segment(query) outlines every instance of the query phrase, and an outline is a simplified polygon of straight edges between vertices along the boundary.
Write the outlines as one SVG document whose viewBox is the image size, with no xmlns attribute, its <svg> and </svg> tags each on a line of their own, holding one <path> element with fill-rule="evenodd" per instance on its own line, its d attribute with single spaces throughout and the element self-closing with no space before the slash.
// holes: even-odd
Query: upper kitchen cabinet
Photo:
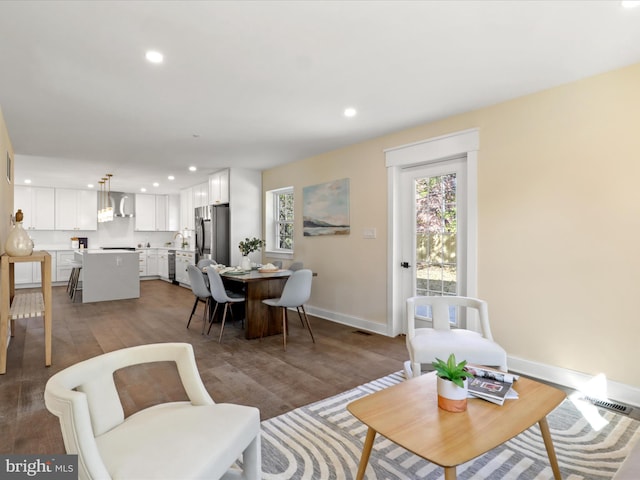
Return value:
<svg viewBox="0 0 640 480">
<path fill-rule="evenodd" d="M 188 188 L 180 190 L 180 230 L 185 229 L 190 230 L 194 230 L 195 217 L 194 216 L 193 191 L 192 188 Z"/>
<path fill-rule="evenodd" d="M 225 169 L 214 173 L 209 176 L 209 203 L 213 205 L 229 203 L 229 170 Z"/>
<path fill-rule="evenodd" d="M 192 186 L 193 204 L 194 208 L 211 205 L 211 202 L 209 200 L 209 187 L 207 182 Z"/>
<path fill-rule="evenodd" d="M 177 204 L 178 196 L 145 194 L 136 194 L 136 200 L 135 231 L 172 231 L 177 230 L 177 215 L 178 211 Z"/>
<path fill-rule="evenodd" d="M 54 230 L 55 226 L 54 221 L 55 209 L 54 211 L 55 199 L 54 188 L 17 186 L 14 187 L 14 210 L 21 209 L 24 215 L 23 223 L 23 227 L 28 230 Z"/>
<path fill-rule="evenodd" d="M 68 189 L 61 189 L 55 188 L 55 230 L 97 230 L 97 195 L 96 191 Z"/>
</svg>

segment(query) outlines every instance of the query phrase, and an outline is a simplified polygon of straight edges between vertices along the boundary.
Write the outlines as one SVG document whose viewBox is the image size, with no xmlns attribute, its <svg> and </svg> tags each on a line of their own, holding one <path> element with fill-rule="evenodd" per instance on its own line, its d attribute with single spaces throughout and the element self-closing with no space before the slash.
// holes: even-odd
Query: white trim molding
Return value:
<svg viewBox="0 0 640 480">
<path fill-rule="evenodd" d="M 465 155 L 467 174 L 467 261 L 466 296 L 477 296 L 477 187 L 479 136 L 479 130 L 474 128 L 384 150 L 387 170 L 388 204 L 388 260 L 387 316 L 388 320 L 387 335 L 395 336 L 405 331 L 404 322 L 404 312 L 406 299 L 402 297 L 400 277 L 400 228 L 401 208 L 399 183 L 401 170 L 408 167 L 442 161 Z"/>
<path fill-rule="evenodd" d="M 515 372 L 524 375 L 549 382 L 575 390 L 580 391 L 588 384 L 595 376 L 555 366 L 539 363 L 516 357 L 508 356 L 509 371 Z M 640 388 L 606 379 L 606 392 L 602 392 L 607 399 L 614 400 L 621 403 L 636 407 L 640 407 Z"/>
</svg>

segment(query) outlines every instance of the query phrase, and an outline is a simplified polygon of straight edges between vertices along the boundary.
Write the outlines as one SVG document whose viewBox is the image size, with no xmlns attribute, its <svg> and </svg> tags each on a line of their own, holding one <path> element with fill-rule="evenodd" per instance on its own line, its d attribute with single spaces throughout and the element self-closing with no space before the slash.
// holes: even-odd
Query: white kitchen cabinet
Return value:
<svg viewBox="0 0 640 480">
<path fill-rule="evenodd" d="M 55 272 L 55 277 L 52 275 L 52 280 L 55 278 L 55 281 L 60 282 L 67 282 L 71 273 L 72 268 L 68 261 L 75 261 L 75 256 L 73 250 L 61 250 L 56 252 L 55 258 L 56 260 L 56 266 L 55 270 L 53 268 L 53 261 L 54 257 L 52 254 L 52 273 Z"/>
<path fill-rule="evenodd" d="M 214 173 L 209 176 L 209 203 L 215 205 L 229 203 L 229 170 L 225 169 Z"/>
<path fill-rule="evenodd" d="M 180 218 L 180 195 L 176 194 L 168 195 L 168 218 L 167 231 L 181 231 Z"/>
<path fill-rule="evenodd" d="M 97 195 L 95 191 L 68 189 L 61 189 L 55 188 L 55 230 L 97 230 Z"/>
<path fill-rule="evenodd" d="M 54 220 L 55 216 L 55 191 L 53 188 L 39 187 L 29 187 L 16 185 L 14 188 L 14 211 L 21 209 L 24 215 L 23 224 L 23 228 L 27 230 L 54 230 L 55 226 Z"/>
<path fill-rule="evenodd" d="M 136 202 L 135 231 L 171 231 L 178 229 L 169 227 L 171 223 L 169 216 L 170 212 L 168 195 L 136 194 Z"/>
<path fill-rule="evenodd" d="M 149 249 L 146 253 L 146 276 L 157 276 L 159 275 L 158 271 L 159 259 L 158 249 Z"/>
<path fill-rule="evenodd" d="M 145 194 L 135 194 L 135 231 L 156 231 L 156 203 L 155 195 Z"/>
<path fill-rule="evenodd" d="M 148 275 L 147 274 L 147 254 L 145 250 L 136 250 L 136 251 L 139 255 L 139 275 L 140 277 Z"/>
<path fill-rule="evenodd" d="M 203 183 L 199 184 L 192 187 L 193 203 L 193 208 L 199 207 L 206 206 L 210 204 L 209 199 L 209 186 L 207 181 Z"/>
<path fill-rule="evenodd" d="M 195 218 L 194 208 L 193 201 L 193 192 L 192 188 L 188 188 L 180 190 L 180 226 L 179 230 L 194 230 Z"/>
<path fill-rule="evenodd" d="M 195 265 L 195 253 L 190 251 L 182 251 L 178 250 L 176 253 L 176 281 L 187 286 L 190 286 L 190 282 L 187 270 L 188 264 Z"/>
<path fill-rule="evenodd" d="M 165 280 L 169 280 L 168 256 L 168 250 L 164 249 L 158 249 L 157 258 L 158 274 L 161 278 Z"/>
</svg>

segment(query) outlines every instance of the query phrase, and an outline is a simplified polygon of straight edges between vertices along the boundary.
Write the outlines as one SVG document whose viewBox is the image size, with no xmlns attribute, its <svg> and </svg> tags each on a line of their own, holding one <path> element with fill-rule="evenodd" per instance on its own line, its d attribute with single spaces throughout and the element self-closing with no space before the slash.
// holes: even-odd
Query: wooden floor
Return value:
<svg viewBox="0 0 640 480">
<path fill-rule="evenodd" d="M 280 335 L 259 340 L 244 340 L 240 323 L 226 325 L 222 344 L 218 344 L 219 324 L 214 324 L 210 336 L 202 335 L 202 304 L 198 309 L 188 330 L 186 324 L 194 299 L 190 290 L 158 280 L 141 282 L 141 295 L 139 299 L 86 304 L 70 302 L 64 287 L 53 287 L 53 365 L 45 368 L 42 318 L 17 321 L 16 332 L 8 349 L 7 373 L 0 376 L 0 453 L 41 454 L 65 453 L 58 421 L 44 406 L 43 393 L 46 380 L 59 370 L 87 358 L 125 347 L 158 342 L 188 342 L 193 345 L 200 374 L 214 401 L 251 405 L 259 408 L 263 420 L 344 391 L 366 382 L 402 369 L 403 362 L 408 358 L 403 337 L 392 338 L 362 332 L 354 328 L 311 317 L 316 343 L 312 343 L 308 332 L 296 315 L 290 315 L 290 333 L 285 353 Z M 116 379 L 127 414 L 161 401 L 185 399 L 174 368 L 166 363 L 155 367 L 133 367 L 117 374 Z"/>
</svg>

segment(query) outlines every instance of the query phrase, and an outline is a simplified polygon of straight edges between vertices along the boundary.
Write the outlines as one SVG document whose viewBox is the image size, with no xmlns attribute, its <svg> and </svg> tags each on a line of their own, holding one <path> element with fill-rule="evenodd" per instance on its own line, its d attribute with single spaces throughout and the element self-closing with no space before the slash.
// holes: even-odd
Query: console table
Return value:
<svg viewBox="0 0 640 480">
<path fill-rule="evenodd" d="M 50 366 L 52 362 L 52 304 L 51 281 L 51 255 L 45 251 L 34 251 L 31 255 L 14 257 L 4 254 L 0 257 L 0 286 L 1 290 L 0 299 L 0 374 L 6 374 L 7 351 L 9 340 L 9 335 L 14 336 L 16 319 L 42 316 L 44 323 L 45 366 Z M 23 262 L 39 262 L 41 266 L 41 292 L 29 293 L 15 293 L 14 271 L 14 264 Z"/>
</svg>

